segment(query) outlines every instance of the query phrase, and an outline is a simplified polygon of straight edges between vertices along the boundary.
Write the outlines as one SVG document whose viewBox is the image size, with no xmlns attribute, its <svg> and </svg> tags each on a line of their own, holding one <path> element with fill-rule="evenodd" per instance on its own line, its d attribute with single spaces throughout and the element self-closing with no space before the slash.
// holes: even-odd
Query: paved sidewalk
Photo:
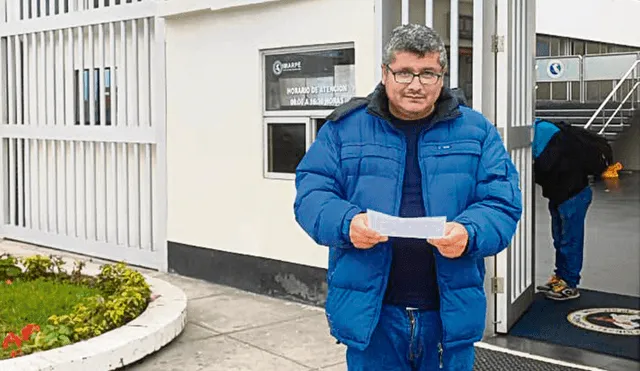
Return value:
<svg viewBox="0 0 640 371">
<path fill-rule="evenodd" d="M 225 287 L 174 275 L 156 274 L 155 276 L 174 284 L 183 289 L 189 299 L 187 316 L 188 324 L 181 335 L 161 351 L 125 369 L 138 371 L 209 370 L 248 370 L 273 371 L 323 370 L 332 371 L 345 370 L 344 359 L 344 346 L 336 344 L 328 334 L 324 312 L 320 309 L 240 291 Z"/>
</svg>

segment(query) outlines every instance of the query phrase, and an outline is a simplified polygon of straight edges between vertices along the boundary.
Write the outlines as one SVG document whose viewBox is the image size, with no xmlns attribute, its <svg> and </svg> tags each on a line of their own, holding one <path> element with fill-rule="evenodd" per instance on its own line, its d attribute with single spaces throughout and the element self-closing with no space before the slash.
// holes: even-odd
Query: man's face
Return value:
<svg viewBox="0 0 640 371">
<path fill-rule="evenodd" d="M 391 113 L 398 118 L 405 120 L 413 120 L 426 117 L 433 111 L 435 103 L 439 96 L 443 85 L 443 71 L 439 61 L 440 54 L 436 52 L 427 54 L 422 57 L 410 52 L 396 52 L 394 61 L 389 66 L 383 64 L 382 79 L 389 101 L 389 108 Z M 420 78 L 409 74 L 421 74 Z"/>
</svg>

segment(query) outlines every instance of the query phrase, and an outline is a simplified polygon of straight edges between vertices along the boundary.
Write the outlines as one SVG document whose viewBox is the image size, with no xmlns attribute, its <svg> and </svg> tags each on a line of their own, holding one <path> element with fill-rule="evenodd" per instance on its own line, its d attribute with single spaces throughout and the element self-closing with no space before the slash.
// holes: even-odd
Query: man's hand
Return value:
<svg viewBox="0 0 640 371">
<path fill-rule="evenodd" d="M 362 213 L 357 215 L 351 220 L 349 235 L 351 241 L 356 248 L 363 249 L 368 249 L 379 243 L 388 241 L 388 237 L 380 235 L 379 233 L 369 228 L 369 226 L 367 214 Z"/>
<path fill-rule="evenodd" d="M 462 255 L 467 245 L 468 239 L 468 232 L 464 226 L 456 222 L 447 222 L 445 225 L 445 232 L 443 237 L 428 239 L 427 241 L 438 249 L 442 255 L 448 258 L 456 258 Z"/>
</svg>

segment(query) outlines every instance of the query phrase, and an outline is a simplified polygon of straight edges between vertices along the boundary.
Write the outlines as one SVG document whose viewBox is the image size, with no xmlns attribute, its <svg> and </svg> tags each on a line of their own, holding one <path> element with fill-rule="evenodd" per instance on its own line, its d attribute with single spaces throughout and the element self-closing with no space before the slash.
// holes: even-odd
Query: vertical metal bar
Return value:
<svg viewBox="0 0 640 371">
<path fill-rule="evenodd" d="M 96 168 L 95 141 L 87 141 L 86 146 L 85 179 L 86 193 L 86 208 L 87 238 L 91 239 L 95 239 L 97 230 L 96 219 Z M 91 130 L 95 130 L 96 120 L 96 76 L 97 70 L 95 60 L 95 47 L 96 41 L 94 35 L 94 25 L 88 26 L 88 35 L 89 59 L 88 63 L 89 77 L 89 123 Z"/>
<path fill-rule="evenodd" d="M 65 181 L 66 197 L 65 195 L 67 235 L 75 237 L 77 234 L 75 186 L 75 145 L 74 141 L 67 141 L 65 148 L 66 154 Z M 75 81 L 75 40 L 73 28 L 68 28 L 67 31 L 68 42 L 67 47 L 67 59 L 65 83 L 66 99 L 66 116 L 65 125 L 74 126 L 76 119 L 76 101 L 75 92 L 79 85 Z M 82 93 L 78 90 L 79 95 Z"/>
<path fill-rule="evenodd" d="M 16 186 L 17 182 L 16 175 L 16 159 L 15 155 L 16 151 L 16 139 L 12 138 L 7 139 L 8 145 L 8 191 L 9 207 L 8 214 L 9 217 L 5 224 L 15 225 L 16 219 Z"/>
<path fill-rule="evenodd" d="M 8 178 L 7 189 L 8 209 L 6 210 L 7 218 L 5 224 L 14 225 L 16 217 L 16 179 L 15 138 L 1 139 L 7 143 L 7 153 L 8 167 L 3 162 L 2 171 L 3 182 Z M 8 96 L 6 103 L 8 109 L 8 124 L 14 126 L 16 121 L 15 103 L 16 99 L 15 94 L 15 82 L 16 78 L 15 67 L 14 41 L 12 36 L 6 37 L 6 54 L 7 76 L 6 78 L 7 84 L 1 87 L 3 90 L 7 86 Z M 5 64 L 5 58 L 0 62 Z M 6 104 L 3 100 L 2 104 Z"/>
<path fill-rule="evenodd" d="M 23 76 L 23 58 L 21 40 L 21 36 L 15 36 L 14 53 L 16 60 L 16 92 L 17 100 L 16 105 L 17 109 L 16 122 L 17 125 L 24 125 L 24 110 L 23 101 L 24 97 Z M 17 197 L 18 203 L 17 217 L 19 226 L 24 226 L 24 144 L 24 139 L 21 138 L 17 140 L 17 157 L 18 161 L 17 166 L 17 185 L 18 193 Z"/>
<path fill-rule="evenodd" d="M 152 246 L 152 222 L 153 218 L 152 214 L 151 177 L 152 166 L 151 161 L 151 145 L 146 143 L 142 145 L 144 152 L 141 159 L 139 176 L 140 224 L 140 248 L 150 251 Z M 141 86 L 141 125 L 147 127 L 151 126 L 151 93 L 150 74 L 151 66 L 150 61 L 151 55 L 149 18 L 143 18 L 143 46 L 141 50 L 142 61 L 140 71 L 142 73 Z"/>
<path fill-rule="evenodd" d="M 7 197 L 9 191 L 7 188 L 6 179 L 6 175 L 7 145 L 7 140 L 0 136 L 0 171 L 3 171 L 0 175 L 0 228 L 3 228 L 5 224 L 9 222 L 6 208 L 10 202 Z M 5 102 L 7 98 L 7 89 L 8 75 L 7 66 L 4 62 L 7 58 L 7 37 L 0 37 L 0 102 Z M 6 104 L 0 104 L 0 124 L 6 124 L 9 120 Z M 4 22 L 5 18 L 5 2 L 0 2 L 0 22 Z"/>
<path fill-rule="evenodd" d="M 9 99 L 7 103 L 9 110 L 9 125 L 17 125 L 17 118 L 19 114 L 16 110 L 17 101 L 19 100 L 17 94 L 17 86 L 19 79 L 17 73 L 17 64 L 19 63 L 16 52 L 17 38 L 8 35 L 7 40 L 8 88 L 9 92 L 8 97 Z M 8 176 L 9 180 L 9 220 L 7 224 L 15 225 L 17 216 L 17 180 L 18 176 L 17 169 L 17 160 L 16 156 L 18 139 L 8 138 L 8 147 L 9 153 L 8 157 L 9 163 L 9 172 Z"/>
<path fill-rule="evenodd" d="M 48 231 L 48 201 L 47 196 L 48 192 L 47 181 L 47 142 L 45 139 L 38 140 L 36 156 L 38 177 L 39 203 L 39 215 L 40 231 Z M 45 32 L 39 32 L 39 43 L 38 48 L 40 52 L 40 56 L 36 59 L 39 63 L 37 83 L 38 87 L 37 89 L 40 93 L 38 100 L 38 124 L 41 126 L 48 126 L 47 113 L 47 98 L 46 52 Z M 43 7 L 41 14 L 46 14 L 44 4 L 39 4 Z"/>
<path fill-rule="evenodd" d="M 31 103 L 30 107 L 31 125 L 36 127 L 40 126 L 38 110 L 39 96 L 39 87 L 37 63 L 38 54 L 37 49 L 38 47 L 36 33 L 31 33 L 30 62 L 30 73 L 31 79 L 30 89 Z M 31 153 L 30 157 L 31 163 L 31 186 L 30 184 L 32 199 L 31 197 L 32 211 L 32 225 L 35 230 L 40 230 L 41 226 L 40 221 L 39 172 L 38 161 L 39 141 L 35 139 L 31 141 Z"/>
<path fill-rule="evenodd" d="M 85 201 L 86 197 L 85 177 L 84 173 L 85 165 L 85 147 L 84 142 L 79 141 L 76 149 L 75 170 L 76 196 L 77 207 L 76 212 L 77 229 L 78 237 L 86 238 L 87 234 Z M 86 122 L 85 113 L 85 103 L 88 93 L 85 88 L 85 61 L 84 56 L 85 52 L 84 31 L 84 27 L 78 27 L 78 33 L 79 37 L 78 44 L 79 57 L 78 88 L 78 103 L 80 107 L 80 117 L 79 124 L 84 126 Z"/>
<path fill-rule="evenodd" d="M 96 236 L 99 241 L 106 241 L 107 235 L 107 212 L 106 207 L 107 203 L 106 168 L 106 159 L 105 144 L 102 140 L 97 151 L 96 166 L 96 223 L 97 227 Z M 106 44 L 104 34 L 104 24 L 99 24 L 98 26 L 99 66 L 99 78 L 98 82 L 99 90 L 99 114 L 100 112 L 99 125 L 102 127 L 106 126 L 106 98 L 105 91 L 107 83 L 105 73 Z"/>
<path fill-rule="evenodd" d="M 380 66 L 383 58 L 383 37 L 384 23 L 383 19 L 387 16 L 383 8 L 383 2 L 387 2 L 384 0 L 374 0 L 374 59 L 375 57 L 374 66 L 374 79 L 373 84 L 377 84 L 381 81 L 382 73 Z M 155 27 L 154 29 L 154 37 L 155 35 Z"/>
<path fill-rule="evenodd" d="M 58 233 L 57 200 L 57 140 L 49 140 L 46 148 L 47 158 L 47 187 L 48 231 Z M 48 31 L 48 41 L 45 49 L 47 53 L 45 60 L 45 65 L 47 89 L 46 93 L 47 99 L 47 120 L 50 125 L 57 127 L 57 107 L 56 103 L 59 99 L 56 95 L 56 68 L 56 48 L 55 31 Z M 51 4 L 55 0 L 49 0 L 49 10 L 53 9 Z M 54 15 L 50 10 L 49 15 Z"/>
<path fill-rule="evenodd" d="M 514 13 L 515 13 L 513 25 L 514 29 L 514 34 L 516 37 L 516 60 L 515 64 L 516 68 L 515 89 L 517 96 L 517 113 L 518 115 L 516 125 L 520 127 L 525 125 L 524 110 L 524 76 L 526 72 L 524 62 L 524 38 L 523 25 L 522 0 L 517 0 L 514 4 Z M 522 244 L 520 248 L 525 248 Z M 522 156 L 522 152 L 520 149 L 520 153 Z M 524 165 L 524 161 L 523 159 L 522 165 Z"/>
<path fill-rule="evenodd" d="M 65 40 L 63 28 L 56 31 L 57 37 L 54 45 L 55 65 L 54 63 L 55 76 L 55 101 L 56 123 L 57 127 L 65 126 L 66 103 L 65 88 L 65 75 L 66 71 L 64 57 L 65 59 Z M 67 229 L 66 222 L 66 202 L 65 167 L 66 163 L 65 152 L 66 144 L 64 140 L 54 141 L 55 164 L 56 164 L 55 172 L 56 196 L 55 204 L 56 214 L 56 234 L 65 234 Z M 58 10 L 62 9 L 62 4 L 58 4 Z"/>
<path fill-rule="evenodd" d="M 15 51 L 14 40 L 12 36 L 8 36 L 6 39 L 6 57 L 7 71 L 6 84 L 1 87 L 4 89 L 6 85 L 7 92 L 7 100 L 0 102 L 0 104 L 5 104 L 5 101 L 8 109 L 8 119 L 7 123 L 10 125 L 15 125 L 16 121 L 16 110 L 15 103 L 17 100 L 15 96 L 16 90 Z M 5 59 L 0 62 L 5 64 Z"/>
<path fill-rule="evenodd" d="M 128 182 L 127 175 L 127 147 L 126 143 L 118 143 L 118 150 L 117 176 L 118 180 L 118 206 L 117 210 L 118 228 L 118 244 L 123 244 L 128 245 L 128 216 L 127 207 L 128 203 L 127 194 L 127 188 Z M 117 99 L 118 101 L 118 126 L 123 127 L 128 126 L 128 77 L 127 42 L 126 21 L 120 21 L 120 57 L 119 70 L 117 71 L 118 89 Z"/>
<path fill-rule="evenodd" d="M 118 223 L 117 215 L 118 211 L 118 196 L 117 187 L 118 183 L 117 168 L 117 147 L 115 142 L 110 142 L 110 156 L 108 177 L 111 188 L 107 193 L 109 202 L 107 209 L 109 213 L 108 220 L 108 228 L 107 241 L 117 243 Z M 118 125 L 118 118 L 116 112 L 116 107 L 118 102 L 116 93 L 117 79 L 116 77 L 118 73 L 117 68 L 116 41 L 115 25 L 114 22 L 109 22 L 110 63 L 110 90 L 109 92 L 111 125 L 113 125 L 115 129 Z"/>
<path fill-rule="evenodd" d="M 586 91 L 585 92 L 586 85 L 584 75 L 585 75 L 584 70 L 584 58 L 583 56 L 579 56 L 580 60 L 580 102 L 583 103 L 585 102 L 586 95 L 585 97 Z"/>
<path fill-rule="evenodd" d="M 409 10 L 410 4 L 409 0 L 402 0 L 401 10 L 402 24 L 404 25 L 409 23 Z"/>
<path fill-rule="evenodd" d="M 22 120 L 22 125 L 27 126 L 31 126 L 31 107 L 32 95 L 30 87 L 31 83 L 30 68 L 29 38 L 28 34 L 19 35 L 19 50 L 21 62 L 20 64 L 22 97 L 21 102 L 20 116 Z M 31 228 L 31 219 L 32 215 L 31 208 L 31 203 L 30 184 L 31 178 L 29 161 L 31 148 L 29 138 L 22 139 L 23 167 L 23 198 L 24 214 L 23 216 L 25 228 Z"/>
<path fill-rule="evenodd" d="M 459 66 L 459 37 L 458 33 L 459 27 L 459 0 L 451 0 L 450 3 L 450 84 L 450 88 L 458 88 Z"/>
<path fill-rule="evenodd" d="M 425 23 L 428 27 L 433 28 L 434 2 L 434 0 L 425 0 Z"/>
<path fill-rule="evenodd" d="M 130 234 L 129 241 L 131 247 L 140 247 L 140 145 L 136 143 L 130 145 L 131 151 L 131 156 L 129 159 L 129 185 L 128 189 L 129 197 L 129 230 Z M 130 101 L 129 107 L 131 108 L 132 125 L 138 127 L 141 125 L 140 120 L 140 112 L 139 108 L 140 102 L 140 79 L 139 60 L 140 56 L 139 45 L 139 22 L 135 19 L 131 21 L 132 27 L 132 52 L 131 58 L 132 66 L 131 71 L 132 73 Z"/>
<path fill-rule="evenodd" d="M 8 50 L 8 38 L 4 37 L 0 37 L 0 102 L 5 102 L 8 98 L 7 96 L 8 92 L 6 88 L 8 83 L 8 66 L 4 62 L 9 57 L 7 56 Z M 8 113 L 8 107 L 4 104 L 0 104 L 0 124 L 9 124 Z M 4 9 L 0 7 L 0 16 L 2 16 Z M 0 2 L 0 6 L 4 5 L 4 3 Z M 0 18 L 0 22 L 4 19 Z M 1 187 L 2 182 L 0 182 Z"/>
<path fill-rule="evenodd" d="M 22 36 L 23 42 L 22 54 L 23 58 L 24 88 L 24 118 L 26 126 L 33 126 L 33 114 L 32 116 L 34 102 L 33 95 L 33 87 L 32 85 L 33 75 L 31 67 L 31 55 L 30 51 L 33 46 L 29 41 L 29 36 L 26 34 Z M 29 229 L 33 228 L 33 214 L 32 209 L 33 205 L 32 178 L 31 154 L 32 148 L 32 139 L 25 139 L 25 146 L 24 150 L 25 154 L 25 227 Z"/>
</svg>

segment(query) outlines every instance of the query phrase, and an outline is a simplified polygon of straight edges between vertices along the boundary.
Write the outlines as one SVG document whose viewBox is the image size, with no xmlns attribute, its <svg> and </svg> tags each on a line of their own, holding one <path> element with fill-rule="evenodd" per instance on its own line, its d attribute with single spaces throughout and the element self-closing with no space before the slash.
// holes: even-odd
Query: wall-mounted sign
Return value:
<svg viewBox="0 0 640 371">
<path fill-rule="evenodd" d="M 267 111 L 288 110 L 317 110 L 332 109 L 346 102 L 355 95 L 355 52 L 353 48 L 276 54 L 265 55 L 265 106 Z"/>
<path fill-rule="evenodd" d="M 563 76 L 565 68 L 564 69 L 564 64 L 561 60 L 555 59 L 557 60 L 552 60 L 548 62 L 547 67 L 547 75 L 551 78 L 557 79 Z"/>
</svg>

